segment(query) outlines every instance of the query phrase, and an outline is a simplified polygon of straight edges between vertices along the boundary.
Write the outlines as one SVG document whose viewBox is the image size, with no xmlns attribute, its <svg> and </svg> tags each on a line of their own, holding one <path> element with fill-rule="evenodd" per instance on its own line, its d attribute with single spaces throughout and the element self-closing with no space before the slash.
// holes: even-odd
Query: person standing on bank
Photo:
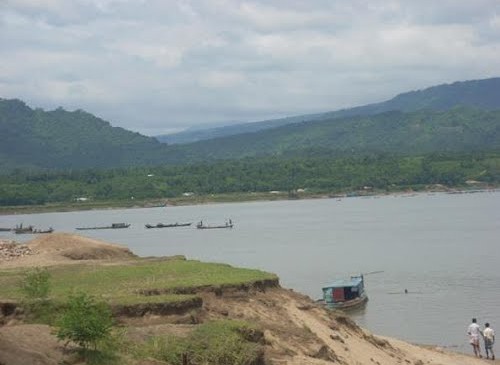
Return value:
<svg viewBox="0 0 500 365">
<path fill-rule="evenodd" d="M 491 359 L 495 361 L 495 356 L 493 350 L 493 345 L 495 341 L 495 335 L 494 330 L 490 327 L 489 323 L 485 323 L 485 328 L 483 332 L 484 341 L 485 345 L 486 358 L 489 359 L 489 354 L 491 351 Z"/>
<path fill-rule="evenodd" d="M 482 333 L 479 326 L 476 322 L 476 318 L 473 318 L 471 323 L 468 328 L 467 332 L 469 336 L 470 344 L 472 345 L 474 353 L 475 356 L 478 357 L 482 358 L 482 356 L 480 352 L 479 337 Z"/>
</svg>

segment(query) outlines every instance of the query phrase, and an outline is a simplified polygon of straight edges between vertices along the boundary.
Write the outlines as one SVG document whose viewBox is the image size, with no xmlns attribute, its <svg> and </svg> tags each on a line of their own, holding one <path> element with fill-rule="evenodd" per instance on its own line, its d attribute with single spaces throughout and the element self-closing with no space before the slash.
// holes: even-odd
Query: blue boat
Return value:
<svg viewBox="0 0 500 365">
<path fill-rule="evenodd" d="M 353 276 L 347 280 L 338 280 L 322 288 L 323 294 L 323 299 L 321 300 L 328 308 L 341 309 L 359 306 L 365 303 L 368 299 L 364 286 L 364 279 L 362 274 L 358 276 Z"/>
</svg>

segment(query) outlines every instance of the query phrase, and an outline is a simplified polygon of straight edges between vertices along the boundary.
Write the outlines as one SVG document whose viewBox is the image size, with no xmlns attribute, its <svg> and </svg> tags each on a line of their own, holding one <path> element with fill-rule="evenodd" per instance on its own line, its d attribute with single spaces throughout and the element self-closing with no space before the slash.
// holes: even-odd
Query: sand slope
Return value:
<svg viewBox="0 0 500 365">
<path fill-rule="evenodd" d="M 272 364 L 315 365 L 341 364 L 350 365 L 398 365 L 402 364 L 421 365 L 478 365 L 491 364 L 500 362 L 475 358 L 469 355 L 449 352 L 440 349 L 413 345 L 396 339 L 376 336 L 358 326 L 348 317 L 341 312 L 328 311 L 318 305 L 309 298 L 289 290 L 279 288 L 268 290 L 264 293 L 254 293 L 245 297 L 225 297 L 205 296 L 204 301 L 209 318 L 228 318 L 242 319 L 257 323 L 264 329 L 266 342 L 266 356 Z"/>
</svg>

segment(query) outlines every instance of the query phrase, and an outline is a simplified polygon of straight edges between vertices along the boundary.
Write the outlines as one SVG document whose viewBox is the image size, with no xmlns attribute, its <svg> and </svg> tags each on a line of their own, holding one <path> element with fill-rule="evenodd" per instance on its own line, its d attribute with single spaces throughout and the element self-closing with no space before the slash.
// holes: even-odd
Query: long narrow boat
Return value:
<svg viewBox="0 0 500 365">
<path fill-rule="evenodd" d="M 159 223 L 155 225 L 147 224 L 144 226 L 149 229 L 154 228 L 165 228 L 182 227 L 191 226 L 192 224 L 192 222 L 188 223 L 179 223 L 167 224 Z"/>
<path fill-rule="evenodd" d="M 88 227 L 77 227 L 76 230 L 88 230 L 107 229 L 120 229 L 127 228 L 131 225 L 130 224 L 122 223 L 112 223 L 112 225 L 110 226 L 106 226 Z"/>
<path fill-rule="evenodd" d="M 6 228 L 0 227 L 0 232 L 6 232 L 14 230 L 11 228 Z"/>
<path fill-rule="evenodd" d="M 27 226 L 23 226 L 21 223 L 20 225 L 16 225 L 16 226 L 12 231 L 17 234 L 19 234 L 32 233 L 34 228 L 32 225 Z"/>
<path fill-rule="evenodd" d="M 364 278 L 362 274 L 358 276 L 353 276 L 348 280 L 338 280 L 327 286 L 322 288 L 323 294 L 323 299 L 321 300 L 328 308 L 341 309 L 356 307 L 365 303 L 368 299 L 364 286 Z"/>
<path fill-rule="evenodd" d="M 32 226 L 25 227 L 19 226 L 11 230 L 16 234 L 46 234 L 51 233 L 55 230 L 51 227 L 50 228 L 45 230 L 41 229 L 36 229 Z"/>
<path fill-rule="evenodd" d="M 233 224 L 231 220 L 230 219 L 228 223 L 227 221 L 224 225 L 204 225 L 202 221 L 199 222 L 196 226 L 197 229 L 218 229 L 229 228 L 233 228 Z"/>
<path fill-rule="evenodd" d="M 49 229 L 45 230 L 37 229 L 35 229 L 31 232 L 34 234 L 48 234 L 53 232 L 54 230 L 51 226 Z"/>
</svg>

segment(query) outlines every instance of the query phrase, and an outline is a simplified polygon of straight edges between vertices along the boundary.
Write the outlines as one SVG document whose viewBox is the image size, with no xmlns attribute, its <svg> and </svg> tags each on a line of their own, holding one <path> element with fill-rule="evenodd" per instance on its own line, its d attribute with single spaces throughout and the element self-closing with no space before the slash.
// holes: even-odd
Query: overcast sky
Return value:
<svg viewBox="0 0 500 365">
<path fill-rule="evenodd" d="M 0 98 L 20 98 L 30 106 L 51 109 L 61 106 L 67 110 L 84 109 L 118 126 L 150 135 L 160 134 L 184 129 L 190 126 L 223 122 L 243 122 L 332 110 L 386 100 L 401 92 L 454 81 L 500 76 L 500 0 L 303 0 L 266 0 L 258 1 L 214 0 L 185 1 L 151 0 L 0 0 Z"/>
</svg>

